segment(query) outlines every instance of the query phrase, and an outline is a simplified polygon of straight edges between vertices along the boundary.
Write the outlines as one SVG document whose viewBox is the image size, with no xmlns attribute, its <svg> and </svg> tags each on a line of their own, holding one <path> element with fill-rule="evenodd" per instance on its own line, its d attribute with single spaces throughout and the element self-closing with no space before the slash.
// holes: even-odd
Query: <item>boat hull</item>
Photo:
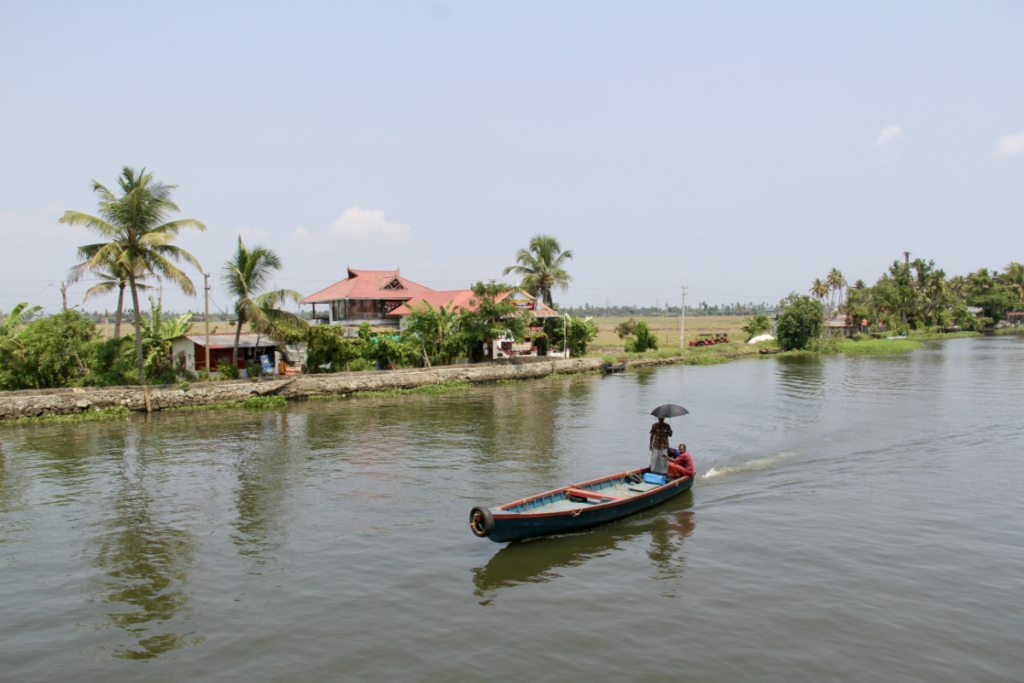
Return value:
<svg viewBox="0 0 1024 683">
<path fill-rule="evenodd" d="M 635 514 L 660 504 L 690 489 L 693 484 L 693 477 L 668 482 L 643 494 L 621 500 L 595 505 L 582 509 L 544 513 L 504 514 L 501 509 L 493 509 L 494 530 L 486 537 L 495 542 L 502 543 L 547 535 L 569 533 L 609 522 Z M 647 470 L 636 470 L 641 474 Z"/>
</svg>

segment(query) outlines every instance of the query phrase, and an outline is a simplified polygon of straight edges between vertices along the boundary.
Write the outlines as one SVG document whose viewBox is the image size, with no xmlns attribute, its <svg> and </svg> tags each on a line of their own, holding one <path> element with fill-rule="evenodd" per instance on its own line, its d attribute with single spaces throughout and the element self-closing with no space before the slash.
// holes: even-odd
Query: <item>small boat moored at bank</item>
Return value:
<svg viewBox="0 0 1024 683">
<path fill-rule="evenodd" d="M 659 504 L 692 488 L 693 477 L 670 480 L 649 473 L 649 468 L 643 468 L 564 487 L 494 508 L 475 506 L 470 513 L 470 526 L 475 535 L 500 543 L 545 535 L 571 532 L 611 521 L 634 514 Z"/>
</svg>

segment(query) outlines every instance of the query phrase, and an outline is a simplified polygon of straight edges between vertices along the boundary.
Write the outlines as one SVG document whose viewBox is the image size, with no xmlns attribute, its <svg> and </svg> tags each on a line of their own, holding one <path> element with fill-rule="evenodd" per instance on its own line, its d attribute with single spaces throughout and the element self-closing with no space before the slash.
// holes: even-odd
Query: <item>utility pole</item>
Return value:
<svg viewBox="0 0 1024 683">
<path fill-rule="evenodd" d="M 909 258 L 910 252 L 908 251 L 904 251 L 906 252 L 903 252 L 905 256 L 905 265 L 909 265 Z"/>
<path fill-rule="evenodd" d="M 210 289 L 209 284 L 209 273 L 204 273 L 205 312 L 204 318 L 205 330 L 205 365 L 207 372 L 210 372 L 210 342 L 209 319 L 209 293 Z"/>
<path fill-rule="evenodd" d="M 684 286 L 682 289 L 682 303 L 681 312 L 680 335 L 680 348 L 681 352 L 685 349 L 684 338 L 685 314 L 685 299 L 688 287 Z"/>
</svg>

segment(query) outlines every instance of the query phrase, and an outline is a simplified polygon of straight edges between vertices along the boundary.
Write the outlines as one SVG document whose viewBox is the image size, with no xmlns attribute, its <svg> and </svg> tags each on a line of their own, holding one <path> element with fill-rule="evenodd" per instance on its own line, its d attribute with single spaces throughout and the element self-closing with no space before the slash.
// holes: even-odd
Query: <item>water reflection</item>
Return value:
<svg viewBox="0 0 1024 683">
<path fill-rule="evenodd" d="M 132 645 L 111 647 L 115 657 L 121 659 L 148 659 L 202 641 L 192 633 L 177 633 L 159 627 L 188 613 L 189 595 L 183 590 L 192 564 L 196 540 L 191 533 L 157 518 L 155 497 L 149 489 L 147 465 L 141 457 L 132 458 L 126 454 L 117 473 L 114 513 L 105 533 L 96 541 L 98 546 L 95 563 L 106 574 L 100 600 L 114 607 L 107 615 L 109 622 L 129 634 L 134 641 Z"/>
<path fill-rule="evenodd" d="M 529 583 L 547 583 L 563 576 L 565 570 L 582 565 L 594 558 L 608 556 L 612 551 L 620 550 L 625 543 L 646 535 L 650 535 L 650 547 L 646 553 L 661 579 L 682 576 L 684 560 L 680 555 L 684 539 L 692 535 L 695 528 L 692 491 L 688 491 L 663 509 L 668 511 L 660 513 L 653 512 L 585 532 L 546 539 L 511 543 L 497 552 L 486 565 L 472 570 L 476 596 L 491 598 L 498 589 Z M 480 604 L 489 604 L 489 599 Z"/>
<path fill-rule="evenodd" d="M 798 355 L 794 356 L 784 356 L 776 359 L 778 382 L 783 392 L 787 397 L 804 401 L 810 398 L 819 398 L 824 395 L 825 385 L 825 365 L 819 357 L 810 355 Z"/>
<path fill-rule="evenodd" d="M 238 485 L 234 495 L 238 517 L 233 523 L 236 533 L 232 535 L 232 541 L 238 548 L 239 554 L 249 557 L 258 566 L 263 566 L 273 556 L 269 553 L 281 545 L 285 535 L 280 519 L 294 474 L 293 470 L 302 467 L 298 461 L 305 451 L 301 444 L 293 445 L 289 441 L 288 415 L 280 415 L 264 422 L 261 432 L 251 434 L 249 440 L 234 446 L 238 455 L 234 464 Z"/>
</svg>

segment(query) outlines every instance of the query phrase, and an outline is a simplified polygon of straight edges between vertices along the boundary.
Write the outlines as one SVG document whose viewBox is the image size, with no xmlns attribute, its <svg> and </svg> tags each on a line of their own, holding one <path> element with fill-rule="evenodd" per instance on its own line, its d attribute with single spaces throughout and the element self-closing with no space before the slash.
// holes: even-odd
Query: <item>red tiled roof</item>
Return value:
<svg viewBox="0 0 1024 683">
<path fill-rule="evenodd" d="M 442 306 L 448 307 L 450 302 L 455 309 L 461 308 L 468 311 L 476 310 L 477 305 L 468 303 L 475 298 L 472 290 L 450 290 L 448 291 L 433 291 L 416 295 L 410 298 L 402 305 L 391 311 L 389 315 L 407 316 L 412 312 L 410 307 L 419 305 L 425 301 L 430 303 L 432 307 L 436 309 Z"/>
<path fill-rule="evenodd" d="M 373 299 L 408 300 L 419 294 L 433 292 L 431 288 L 419 284 L 401 276 L 399 270 L 391 271 L 362 271 L 348 268 L 348 278 L 304 298 L 301 303 L 317 303 L 345 299 Z M 382 288 L 397 278 L 405 289 L 386 290 Z"/>
</svg>

